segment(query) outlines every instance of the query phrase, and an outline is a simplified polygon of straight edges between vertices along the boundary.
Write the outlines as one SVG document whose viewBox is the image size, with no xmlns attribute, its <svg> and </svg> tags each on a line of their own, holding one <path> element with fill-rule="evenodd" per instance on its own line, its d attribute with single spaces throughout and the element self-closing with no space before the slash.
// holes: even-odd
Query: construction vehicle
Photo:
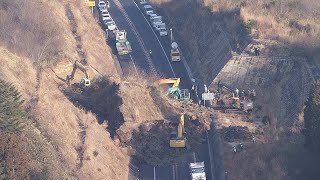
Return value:
<svg viewBox="0 0 320 180">
<path fill-rule="evenodd" d="M 180 61 L 180 52 L 178 48 L 178 44 L 176 42 L 172 42 L 171 47 L 171 60 L 174 61 Z"/>
<path fill-rule="evenodd" d="M 156 82 L 160 85 L 165 84 L 173 84 L 172 87 L 171 87 L 167 90 L 166 95 L 175 99 L 182 100 L 190 100 L 190 93 L 188 89 L 180 89 L 179 86 L 180 82 L 180 78 L 171 78 L 167 79 L 161 79 Z"/>
<path fill-rule="evenodd" d="M 229 108 L 231 108 L 239 110 L 246 112 L 253 110 L 253 101 L 246 95 L 244 91 L 243 90 L 240 96 L 239 94 L 239 90 L 237 89 L 234 90 L 233 88 L 225 84 L 221 81 L 219 81 L 218 84 L 218 90 L 216 94 L 218 99 L 221 99 L 221 97 L 223 90 L 225 90 L 233 94 L 232 95 L 231 99 L 232 101 L 231 103 L 231 107 L 229 105 Z M 255 92 L 254 90 L 250 90 L 249 92 L 249 96 L 253 97 L 254 96 L 255 98 Z M 225 110 L 228 111 L 232 111 L 230 110 Z"/>
<path fill-rule="evenodd" d="M 181 113 L 180 118 L 179 124 L 177 130 L 178 131 L 172 131 L 170 135 L 170 147 L 175 148 L 185 148 L 186 146 L 185 127 L 184 129 L 184 113 Z"/>
<path fill-rule="evenodd" d="M 123 55 L 128 54 L 132 52 L 132 49 L 130 44 L 129 41 L 128 42 L 126 35 L 127 37 L 127 32 L 124 30 L 117 30 L 116 32 L 115 30 L 116 38 L 116 48 L 118 52 L 119 55 Z"/>
<path fill-rule="evenodd" d="M 192 180 L 206 180 L 205 167 L 204 162 L 196 162 L 194 163 L 190 163 L 189 165 L 190 171 L 190 175 Z"/>
<path fill-rule="evenodd" d="M 87 72 L 87 68 L 84 65 L 77 61 L 75 61 L 75 63 L 73 65 L 73 69 L 71 73 L 71 75 L 67 75 L 66 80 L 67 84 L 70 86 L 72 81 L 73 81 L 76 70 L 78 69 L 84 73 L 85 77 L 82 78 L 79 84 L 81 88 L 82 87 L 88 87 L 92 84 L 91 83 L 89 76 Z"/>
</svg>

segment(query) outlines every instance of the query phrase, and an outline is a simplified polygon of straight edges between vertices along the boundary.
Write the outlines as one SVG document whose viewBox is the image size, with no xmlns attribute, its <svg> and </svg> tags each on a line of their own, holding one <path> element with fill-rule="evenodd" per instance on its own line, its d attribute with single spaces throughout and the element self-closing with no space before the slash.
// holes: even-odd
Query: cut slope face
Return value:
<svg viewBox="0 0 320 180">
<path fill-rule="evenodd" d="M 230 85 L 235 88 L 248 90 L 249 89 L 255 89 L 257 94 L 257 102 L 256 107 L 262 107 L 264 115 L 273 115 L 287 125 L 292 125 L 297 118 L 299 112 L 301 112 L 303 105 L 308 95 L 310 84 L 310 77 L 309 75 L 303 59 L 297 59 L 286 57 L 262 58 L 264 57 L 242 57 L 235 57 L 228 62 L 211 84 L 211 89 L 217 89 L 218 80 L 221 80 L 225 83 Z"/>
</svg>

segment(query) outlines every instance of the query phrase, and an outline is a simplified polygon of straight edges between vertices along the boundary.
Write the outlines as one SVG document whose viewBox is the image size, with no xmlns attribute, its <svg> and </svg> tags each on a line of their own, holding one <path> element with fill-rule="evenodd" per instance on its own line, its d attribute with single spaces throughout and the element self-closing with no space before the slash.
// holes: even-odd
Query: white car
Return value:
<svg viewBox="0 0 320 180">
<path fill-rule="evenodd" d="M 112 31 L 116 30 L 117 27 L 114 21 L 112 20 L 105 20 L 104 22 L 107 27 L 108 30 Z"/>
<path fill-rule="evenodd" d="M 105 2 L 103 1 L 99 1 L 98 6 L 100 10 L 102 9 L 106 9 L 107 6 Z"/>
<path fill-rule="evenodd" d="M 108 20 L 112 20 L 111 16 L 110 16 L 109 12 L 102 12 L 101 15 L 102 15 L 102 19 L 103 21 Z"/>
<path fill-rule="evenodd" d="M 148 3 L 144 0 L 140 0 L 140 4 L 143 5 L 147 4 Z"/>
<path fill-rule="evenodd" d="M 148 4 L 143 6 L 146 14 L 149 15 L 154 13 L 153 10 L 152 6 Z"/>
</svg>

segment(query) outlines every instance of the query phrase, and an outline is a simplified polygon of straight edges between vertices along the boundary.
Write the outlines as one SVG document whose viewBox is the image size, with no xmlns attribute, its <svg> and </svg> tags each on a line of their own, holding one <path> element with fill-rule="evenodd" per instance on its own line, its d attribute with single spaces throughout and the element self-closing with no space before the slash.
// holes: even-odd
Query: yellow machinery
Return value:
<svg viewBox="0 0 320 180">
<path fill-rule="evenodd" d="M 175 99 L 189 100 L 190 98 L 190 93 L 188 89 L 180 89 L 179 86 L 180 82 L 180 78 L 171 78 L 167 79 L 161 79 L 156 82 L 160 85 L 165 84 L 173 84 L 172 87 L 167 90 L 166 95 L 170 95 L 171 96 Z"/>
<path fill-rule="evenodd" d="M 75 63 L 73 65 L 73 69 L 71 75 L 67 75 L 66 81 L 68 85 L 71 85 L 71 83 L 74 78 L 75 73 L 77 69 L 78 69 L 84 73 L 85 75 L 85 77 L 81 79 L 80 84 L 79 82 L 80 86 L 89 87 L 91 84 L 91 80 L 90 82 L 89 76 L 87 72 L 87 68 L 84 65 L 77 61 L 75 61 Z"/>
<path fill-rule="evenodd" d="M 175 131 L 171 132 L 170 137 L 170 147 L 177 148 L 185 148 L 186 146 L 185 127 L 184 129 L 184 113 L 181 113 L 180 120 L 177 131 Z"/>
</svg>

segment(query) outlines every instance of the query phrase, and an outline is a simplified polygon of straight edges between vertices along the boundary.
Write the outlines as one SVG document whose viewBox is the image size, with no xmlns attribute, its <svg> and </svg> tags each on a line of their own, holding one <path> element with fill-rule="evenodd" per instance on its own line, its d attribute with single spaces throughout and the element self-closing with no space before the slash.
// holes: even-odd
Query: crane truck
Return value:
<svg viewBox="0 0 320 180">
<path fill-rule="evenodd" d="M 127 39 L 127 32 L 124 30 L 118 30 L 115 32 L 116 36 L 116 48 L 118 52 L 119 55 L 123 55 L 128 54 L 132 52 L 132 49 L 130 43 Z"/>
<path fill-rule="evenodd" d="M 164 84 L 173 84 L 172 87 L 171 87 L 167 90 L 166 95 L 175 99 L 182 100 L 190 100 L 190 93 L 188 89 L 180 89 L 179 86 L 180 82 L 180 78 L 171 78 L 167 79 L 161 79 L 157 81 L 157 84 L 161 85 Z"/>
<path fill-rule="evenodd" d="M 171 60 L 175 62 L 178 61 L 180 61 L 180 52 L 178 48 L 178 44 L 176 42 L 172 42 L 171 47 Z"/>
<path fill-rule="evenodd" d="M 184 113 L 181 113 L 180 118 L 180 119 L 177 131 L 172 131 L 170 135 L 170 147 L 175 148 L 185 148 L 186 146 L 186 140 L 184 124 Z"/>
<path fill-rule="evenodd" d="M 218 91 L 217 93 L 218 99 L 221 99 L 221 95 L 223 90 L 225 90 L 231 93 L 232 93 L 232 95 L 231 100 L 232 98 L 231 107 L 229 108 L 233 108 L 235 110 L 240 110 L 245 112 L 252 111 L 254 106 L 253 101 L 248 97 L 244 94 L 242 93 L 240 97 L 239 94 L 239 90 L 235 90 L 231 87 L 225 84 L 221 81 L 219 81 L 218 84 Z M 253 89 L 253 94 L 250 94 L 250 96 L 254 96 L 255 98 L 255 93 Z M 225 111 L 232 111 L 232 109 L 227 110 Z"/>
</svg>

